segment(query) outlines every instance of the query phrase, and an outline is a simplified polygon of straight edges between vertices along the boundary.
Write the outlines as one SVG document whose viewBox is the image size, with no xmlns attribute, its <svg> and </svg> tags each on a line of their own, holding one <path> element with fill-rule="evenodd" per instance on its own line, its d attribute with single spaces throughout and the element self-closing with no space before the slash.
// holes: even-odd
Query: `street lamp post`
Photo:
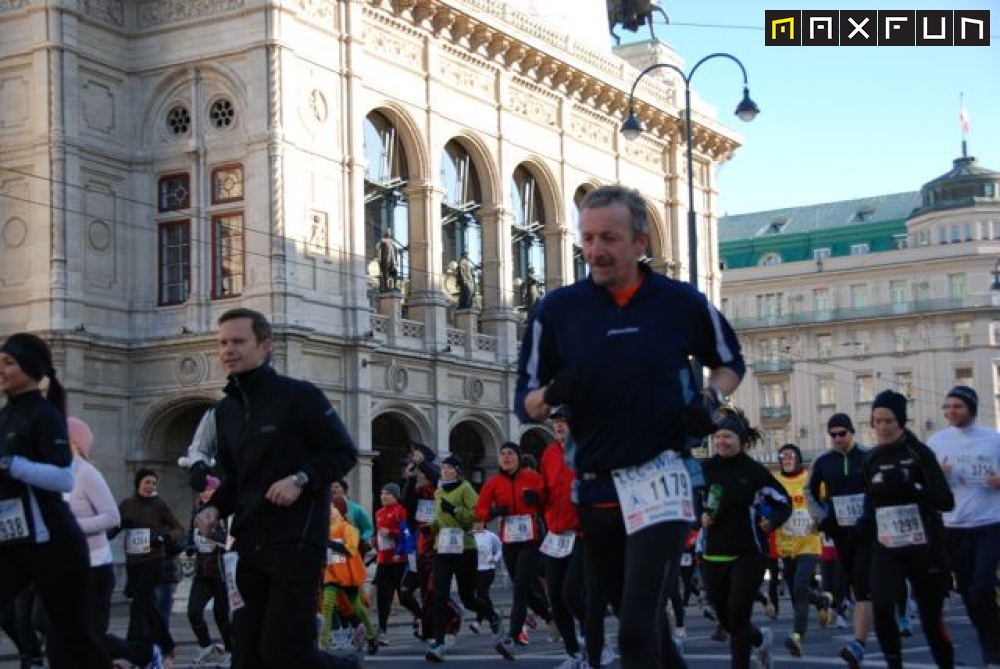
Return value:
<svg viewBox="0 0 1000 669">
<path fill-rule="evenodd" d="M 689 283 L 698 288 L 698 243 L 696 214 L 694 204 L 693 158 L 693 136 L 690 82 L 695 73 L 702 64 L 714 58 L 725 58 L 737 63 L 743 75 L 743 97 L 735 110 L 735 115 L 743 121 L 750 122 L 760 113 L 759 107 L 749 98 L 747 73 L 742 63 L 729 53 L 712 53 L 698 61 L 687 74 L 675 65 L 668 63 L 656 63 L 645 68 L 633 82 L 629 97 L 629 115 L 621 127 L 621 133 L 628 140 L 634 140 L 642 133 L 644 129 L 635 112 L 634 96 L 637 85 L 648 73 L 659 68 L 671 69 L 681 77 L 685 86 L 686 158 L 688 177 L 688 207 L 687 222 L 689 265 Z"/>
</svg>

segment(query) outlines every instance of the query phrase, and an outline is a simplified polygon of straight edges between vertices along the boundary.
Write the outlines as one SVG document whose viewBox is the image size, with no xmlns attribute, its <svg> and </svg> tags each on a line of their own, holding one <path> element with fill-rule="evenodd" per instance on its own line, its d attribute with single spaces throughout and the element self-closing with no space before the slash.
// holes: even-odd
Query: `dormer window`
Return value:
<svg viewBox="0 0 1000 669">
<path fill-rule="evenodd" d="M 769 225 L 767 229 L 766 234 L 772 235 L 782 233 L 787 226 L 790 220 L 789 216 L 781 216 L 774 219 Z"/>
</svg>

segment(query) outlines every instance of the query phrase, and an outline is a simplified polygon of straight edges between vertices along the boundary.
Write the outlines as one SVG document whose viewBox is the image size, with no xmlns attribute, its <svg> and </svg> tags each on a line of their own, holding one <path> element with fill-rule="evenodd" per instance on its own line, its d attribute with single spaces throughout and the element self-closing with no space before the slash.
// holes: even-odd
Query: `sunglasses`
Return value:
<svg viewBox="0 0 1000 669">
<path fill-rule="evenodd" d="M 840 430 L 838 431 L 831 431 L 828 433 L 831 438 L 842 438 L 848 435 L 848 430 Z"/>
</svg>

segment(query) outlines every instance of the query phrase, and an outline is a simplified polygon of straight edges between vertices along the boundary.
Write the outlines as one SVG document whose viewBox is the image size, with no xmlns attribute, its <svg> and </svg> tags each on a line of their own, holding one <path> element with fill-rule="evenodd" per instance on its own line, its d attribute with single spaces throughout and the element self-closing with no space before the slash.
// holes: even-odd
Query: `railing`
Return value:
<svg viewBox="0 0 1000 669">
<path fill-rule="evenodd" d="M 750 366 L 755 374 L 772 374 L 789 373 L 793 371 L 794 361 L 786 359 L 780 360 L 772 360 L 756 362 Z"/>
<path fill-rule="evenodd" d="M 772 420 L 791 419 L 791 405 L 781 405 L 779 406 L 769 406 L 761 407 L 760 412 L 761 420 Z"/>
<path fill-rule="evenodd" d="M 834 321 L 860 320 L 904 314 L 923 314 L 937 312 L 951 312 L 995 307 L 990 295 L 975 295 L 962 298 L 948 298 L 928 299 L 905 302 L 877 304 L 862 308 L 825 309 L 821 311 L 802 311 L 791 313 L 749 318 L 729 318 L 729 322 L 735 330 L 740 331 Z"/>
</svg>

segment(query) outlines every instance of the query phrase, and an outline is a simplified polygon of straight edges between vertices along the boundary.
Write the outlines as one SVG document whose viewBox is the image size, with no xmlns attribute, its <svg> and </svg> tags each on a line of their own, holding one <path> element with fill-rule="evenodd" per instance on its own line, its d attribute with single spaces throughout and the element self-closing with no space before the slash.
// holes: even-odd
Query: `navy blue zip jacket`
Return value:
<svg viewBox="0 0 1000 669">
<path fill-rule="evenodd" d="M 231 529 L 238 551 L 278 545 L 293 545 L 324 553 L 329 529 L 330 507 L 329 488 L 333 481 L 343 478 L 357 463 L 357 449 L 341 420 L 321 390 L 308 382 L 279 375 L 266 364 L 252 371 L 231 376 L 225 390 L 226 397 L 216 406 L 218 458 L 223 473 L 222 482 L 211 501 L 223 517 L 235 513 Z M 285 508 L 266 501 L 265 495 L 273 483 L 300 471 L 307 473 L 309 481 L 296 502 Z"/>
<path fill-rule="evenodd" d="M 860 494 L 865 492 L 866 486 L 863 467 L 867 452 L 861 445 L 855 444 L 844 454 L 836 449 L 830 449 L 819 456 L 813 463 L 807 489 L 813 501 L 824 510 L 831 530 L 838 528 L 831 498 L 838 496 Z"/>
<path fill-rule="evenodd" d="M 625 306 L 618 306 L 609 291 L 588 278 L 551 292 L 539 303 L 524 334 L 519 360 L 515 407 L 522 422 L 533 422 L 524 409 L 525 394 L 547 384 L 559 369 L 570 369 L 579 389 L 570 406 L 570 429 L 575 448 L 567 444 L 575 471 L 605 474 L 613 469 L 645 463 L 665 450 L 683 451 L 686 439 L 681 412 L 694 393 L 688 358 L 691 354 L 709 368 L 728 367 L 742 379 L 745 367 L 736 335 L 720 312 L 693 286 L 644 269 L 644 281 Z"/>
</svg>

